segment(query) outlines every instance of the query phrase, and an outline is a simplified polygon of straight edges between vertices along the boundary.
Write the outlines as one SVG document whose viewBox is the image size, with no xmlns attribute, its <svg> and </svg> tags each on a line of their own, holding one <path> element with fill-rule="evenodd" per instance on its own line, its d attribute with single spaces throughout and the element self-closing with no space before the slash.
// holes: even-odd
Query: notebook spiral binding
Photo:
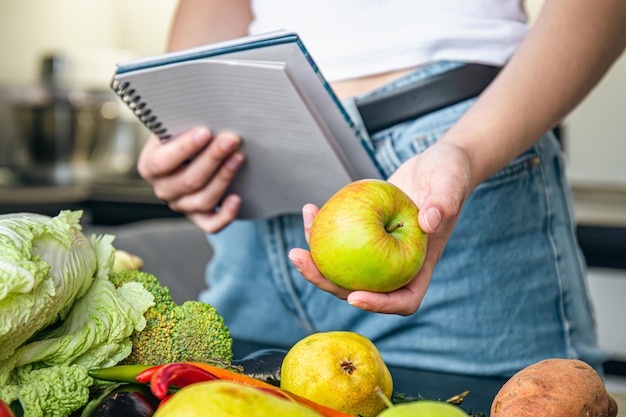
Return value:
<svg viewBox="0 0 626 417">
<path fill-rule="evenodd" d="M 111 81 L 110 85 L 112 89 L 133 112 L 140 122 L 156 135 L 162 140 L 170 139 L 171 137 L 167 130 L 158 120 L 157 116 L 153 114 L 151 109 L 147 108 L 147 104 L 145 101 L 141 101 L 141 97 L 139 94 L 135 94 L 135 90 L 130 88 L 130 84 L 128 81 L 121 83 L 114 78 Z"/>
</svg>

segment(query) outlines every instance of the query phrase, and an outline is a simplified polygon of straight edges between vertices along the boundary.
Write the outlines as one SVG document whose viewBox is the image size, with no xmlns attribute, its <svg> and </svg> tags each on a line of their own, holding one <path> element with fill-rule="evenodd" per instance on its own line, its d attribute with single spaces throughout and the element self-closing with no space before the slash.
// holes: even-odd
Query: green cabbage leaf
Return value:
<svg viewBox="0 0 626 417">
<path fill-rule="evenodd" d="M 57 417 L 68 416 L 88 402 L 90 393 L 89 388 L 93 383 L 93 379 L 88 376 L 87 369 L 77 365 L 70 366 L 57 366 L 38 369 L 29 366 L 21 368 L 15 372 L 8 384 L 0 390 L 0 398 L 8 405 L 18 400 L 24 416 L 33 417 L 42 417 L 53 416 Z"/>
<path fill-rule="evenodd" d="M 101 267 L 106 265 L 114 256 L 114 249 L 111 244 L 112 238 L 108 241 L 88 239 L 82 232 L 80 221 L 82 211 L 62 211 L 58 216 L 52 217 L 31 213 L 20 213 L 0 215 L 0 341 L 2 345 L 0 352 L 0 361 L 13 354 L 14 350 L 25 342 L 39 330 L 66 316 L 74 301 L 84 295 Z M 98 255 L 103 257 L 102 262 L 98 262 Z M 101 271 L 103 275 L 109 271 Z"/>
<path fill-rule="evenodd" d="M 66 416 L 86 404 L 88 399 L 88 387 L 94 382 L 87 375 L 87 369 L 109 367 L 115 365 L 131 353 L 132 345 L 129 336 L 134 330 L 142 331 L 146 324 L 144 313 L 153 303 L 153 297 L 140 283 L 130 282 L 117 289 L 107 278 L 96 278 L 86 294 L 73 305 L 66 319 L 57 326 L 39 332 L 30 341 L 16 349 L 12 356 L 0 362 L 0 380 L 6 381 L 0 387 L 0 398 L 9 403 L 18 400 L 28 416 Z"/>
</svg>

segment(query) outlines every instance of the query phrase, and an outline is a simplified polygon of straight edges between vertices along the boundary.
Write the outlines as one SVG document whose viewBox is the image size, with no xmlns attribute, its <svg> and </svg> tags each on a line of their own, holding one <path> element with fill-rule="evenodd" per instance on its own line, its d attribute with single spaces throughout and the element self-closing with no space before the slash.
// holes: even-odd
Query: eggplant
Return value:
<svg viewBox="0 0 626 417">
<path fill-rule="evenodd" d="M 252 353 L 239 360 L 233 360 L 232 364 L 242 367 L 245 374 L 268 383 L 277 387 L 280 387 L 280 374 L 282 363 L 287 351 L 280 349 L 262 349 Z"/>
<path fill-rule="evenodd" d="M 100 395 L 88 403 L 83 410 L 80 417 L 116 417 L 120 416 L 133 417 L 151 417 L 158 407 L 160 400 L 152 394 L 149 387 L 144 385 L 131 383 L 116 383 L 110 385 L 100 393 Z"/>
</svg>

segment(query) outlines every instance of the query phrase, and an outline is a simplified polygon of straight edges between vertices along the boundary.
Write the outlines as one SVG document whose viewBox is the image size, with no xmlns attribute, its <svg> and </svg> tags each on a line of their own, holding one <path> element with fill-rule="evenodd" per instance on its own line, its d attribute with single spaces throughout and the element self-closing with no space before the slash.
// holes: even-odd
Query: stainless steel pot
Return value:
<svg viewBox="0 0 626 417">
<path fill-rule="evenodd" d="M 18 168 L 23 182 L 63 184 L 98 180 L 104 180 L 108 177 L 134 175 L 135 162 L 145 134 L 138 123 L 121 104 L 115 94 L 107 88 L 99 89 L 86 89 L 73 87 L 66 80 L 60 81 L 54 75 L 55 57 L 44 60 L 43 82 L 36 86 L 7 88 L 4 96 L 9 104 L 18 139 L 26 155 Z"/>
<path fill-rule="evenodd" d="M 26 151 L 26 160 L 20 167 L 20 174 L 26 182 L 50 182 L 66 184 L 74 182 L 91 181 L 96 177 L 132 174 L 139 146 L 136 124 L 131 120 L 126 120 L 120 114 L 122 110 L 113 94 L 107 91 L 54 91 L 47 89 L 35 88 L 28 91 L 22 90 L 19 99 L 14 99 L 11 106 L 19 140 Z"/>
</svg>

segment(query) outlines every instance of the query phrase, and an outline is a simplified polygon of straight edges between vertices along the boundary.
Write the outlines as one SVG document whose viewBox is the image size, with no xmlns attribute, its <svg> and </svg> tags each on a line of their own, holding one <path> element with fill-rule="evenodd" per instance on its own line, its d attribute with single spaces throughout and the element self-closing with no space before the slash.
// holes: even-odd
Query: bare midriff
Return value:
<svg viewBox="0 0 626 417">
<path fill-rule="evenodd" d="M 338 97 L 338 98 L 342 99 L 355 96 L 382 86 L 414 70 L 413 68 L 380 74 L 348 80 L 344 80 L 331 83 L 333 90 Z"/>
</svg>

